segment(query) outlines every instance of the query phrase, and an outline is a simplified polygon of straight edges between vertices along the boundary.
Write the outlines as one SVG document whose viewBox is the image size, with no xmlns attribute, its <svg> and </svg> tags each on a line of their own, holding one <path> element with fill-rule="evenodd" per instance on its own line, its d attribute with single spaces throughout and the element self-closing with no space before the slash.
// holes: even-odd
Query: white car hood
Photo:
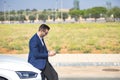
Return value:
<svg viewBox="0 0 120 80">
<path fill-rule="evenodd" d="M 12 63 L 14 62 L 0 62 L 0 68 L 9 70 L 18 71 L 33 71 L 37 69 L 35 68 L 33 68 L 33 66 L 27 63 L 16 62 Z"/>
<path fill-rule="evenodd" d="M 4 69 L 16 71 L 33 71 L 40 72 L 40 70 L 38 70 L 38 69 L 34 67 L 30 64 L 23 58 L 13 57 L 5 57 L 5 59 L 3 55 L 0 59 L 0 69 Z M 2 58 L 3 58 L 3 59 L 2 60 Z"/>
</svg>

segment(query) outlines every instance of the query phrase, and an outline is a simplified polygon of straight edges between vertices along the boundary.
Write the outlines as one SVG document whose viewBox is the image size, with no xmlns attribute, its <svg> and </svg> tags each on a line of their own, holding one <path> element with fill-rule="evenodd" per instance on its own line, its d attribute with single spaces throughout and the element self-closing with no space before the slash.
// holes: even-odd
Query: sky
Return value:
<svg viewBox="0 0 120 80">
<path fill-rule="evenodd" d="M 73 8 L 73 1 L 75 0 L 0 0 L 0 11 L 4 11 L 5 9 L 5 11 L 10 10 L 19 10 L 23 9 L 21 10 L 31 9 L 29 10 L 35 9 L 39 10 L 50 9 L 60 9 L 61 7 L 62 6 L 62 9 L 69 9 Z M 81 10 L 84 9 L 93 8 L 91 7 L 101 6 L 106 7 L 106 3 L 107 1 L 111 2 L 112 6 L 112 7 L 117 6 L 119 6 L 120 8 L 120 0 L 79 0 L 79 5 Z M 62 5 L 61 4 L 62 2 Z"/>
</svg>

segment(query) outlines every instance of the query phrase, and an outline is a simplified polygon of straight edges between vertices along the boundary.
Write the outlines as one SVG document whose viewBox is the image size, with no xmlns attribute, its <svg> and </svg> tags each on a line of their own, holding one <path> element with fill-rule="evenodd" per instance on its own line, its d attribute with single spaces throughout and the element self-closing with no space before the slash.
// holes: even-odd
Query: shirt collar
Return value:
<svg viewBox="0 0 120 80">
<path fill-rule="evenodd" d="M 42 40 L 43 38 L 39 36 L 38 32 L 37 34 L 39 38 L 42 43 L 43 47 L 44 45 L 44 44 Z"/>
</svg>

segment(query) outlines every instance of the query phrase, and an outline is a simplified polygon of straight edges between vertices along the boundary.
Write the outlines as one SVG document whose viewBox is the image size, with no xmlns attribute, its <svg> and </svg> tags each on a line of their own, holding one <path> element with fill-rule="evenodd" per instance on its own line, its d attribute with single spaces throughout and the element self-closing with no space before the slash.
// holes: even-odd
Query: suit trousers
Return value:
<svg viewBox="0 0 120 80">
<path fill-rule="evenodd" d="M 57 73 L 51 64 L 47 61 L 46 64 L 44 71 L 43 69 L 41 73 L 42 80 L 46 80 L 44 79 L 51 80 L 58 80 L 58 74 Z"/>
</svg>

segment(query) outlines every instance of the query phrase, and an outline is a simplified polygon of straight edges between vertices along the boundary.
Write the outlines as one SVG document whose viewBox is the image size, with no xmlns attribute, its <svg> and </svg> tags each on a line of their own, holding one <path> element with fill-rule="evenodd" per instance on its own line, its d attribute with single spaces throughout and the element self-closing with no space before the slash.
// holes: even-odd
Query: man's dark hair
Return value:
<svg viewBox="0 0 120 80">
<path fill-rule="evenodd" d="M 45 29 L 50 30 L 50 27 L 48 25 L 44 24 L 42 24 L 42 26 L 41 24 L 38 30 L 38 31 L 43 30 L 47 30 Z"/>
</svg>

